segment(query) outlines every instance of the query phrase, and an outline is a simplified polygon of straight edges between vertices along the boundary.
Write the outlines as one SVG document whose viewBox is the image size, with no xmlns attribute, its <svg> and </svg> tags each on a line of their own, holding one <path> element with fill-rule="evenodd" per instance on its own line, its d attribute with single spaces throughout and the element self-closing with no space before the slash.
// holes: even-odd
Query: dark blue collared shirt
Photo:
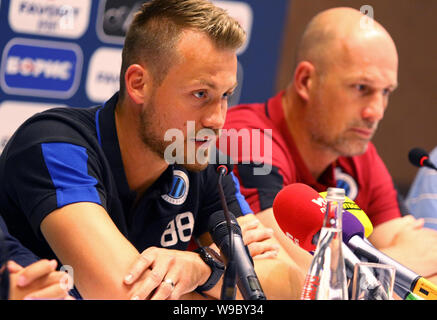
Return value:
<svg viewBox="0 0 437 320">
<path fill-rule="evenodd" d="M 93 202 L 103 206 L 119 230 L 140 252 L 152 245 L 172 249 L 186 250 L 191 239 L 207 232 L 208 219 L 211 214 L 222 209 L 217 187 L 218 176 L 213 165 L 200 172 L 192 172 L 179 165 L 170 165 L 137 202 L 135 192 L 129 189 L 123 166 L 115 124 L 115 110 L 118 94 L 116 94 L 102 106 L 87 108 L 61 108 L 51 109 L 33 116 L 22 125 L 10 140 L 0 158 L 0 207 L 11 234 L 20 240 L 22 244 L 39 256 L 45 258 L 56 258 L 40 231 L 40 224 L 45 217 L 56 209 L 72 203 L 81 202 Z M 224 177 L 223 184 L 229 209 L 237 217 L 251 212 L 240 192 L 234 176 L 229 175 Z"/>
</svg>

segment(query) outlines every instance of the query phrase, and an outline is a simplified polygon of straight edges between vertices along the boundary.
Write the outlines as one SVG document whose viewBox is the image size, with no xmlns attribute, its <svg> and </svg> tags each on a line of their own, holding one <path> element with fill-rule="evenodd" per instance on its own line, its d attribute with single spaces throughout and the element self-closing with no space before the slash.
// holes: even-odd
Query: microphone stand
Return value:
<svg viewBox="0 0 437 320">
<path fill-rule="evenodd" d="M 223 176 L 227 175 L 227 170 L 226 166 L 220 166 L 218 169 L 219 176 L 218 179 L 219 193 L 223 209 L 226 222 L 228 227 L 229 237 L 230 256 L 227 263 L 223 277 L 223 281 L 221 293 L 221 300 L 235 300 L 236 294 L 236 283 L 237 273 L 236 264 L 234 258 L 233 232 L 231 220 L 226 200 L 223 189 L 222 182 Z"/>
</svg>

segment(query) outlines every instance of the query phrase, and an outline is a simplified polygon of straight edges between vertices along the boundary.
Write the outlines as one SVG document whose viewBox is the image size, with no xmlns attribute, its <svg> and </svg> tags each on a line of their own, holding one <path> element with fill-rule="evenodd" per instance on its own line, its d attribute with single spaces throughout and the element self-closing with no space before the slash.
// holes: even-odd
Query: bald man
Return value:
<svg viewBox="0 0 437 320">
<path fill-rule="evenodd" d="M 291 255 L 305 267 L 309 259 L 282 232 L 275 221 L 272 209 L 273 200 L 282 187 L 297 182 L 308 184 L 319 192 L 324 191 L 331 186 L 344 187 L 347 193 L 368 215 L 375 229 L 369 239 L 376 247 L 423 276 L 430 277 L 437 273 L 437 250 L 428 250 L 437 247 L 437 232 L 423 228 L 423 220 L 414 220 L 411 216 L 401 217 L 396 192 L 390 175 L 371 141 L 388 105 L 389 96 L 397 88 L 398 64 L 398 54 L 394 43 L 388 32 L 377 21 L 369 20 L 357 10 L 350 8 L 334 8 L 322 12 L 313 18 L 305 30 L 298 51 L 293 79 L 286 89 L 264 103 L 236 106 L 228 111 L 225 129 L 261 129 L 262 157 L 254 157 L 253 147 L 260 141 L 252 141 L 252 155 L 240 148 L 238 155 L 230 154 L 239 160 L 235 172 L 240 180 L 241 190 L 251 207 L 263 223 L 273 229 Z M 271 171 L 266 175 L 256 175 L 253 170 L 259 167 L 259 162 L 271 165 Z M 271 151 L 264 138 L 271 136 Z"/>
</svg>

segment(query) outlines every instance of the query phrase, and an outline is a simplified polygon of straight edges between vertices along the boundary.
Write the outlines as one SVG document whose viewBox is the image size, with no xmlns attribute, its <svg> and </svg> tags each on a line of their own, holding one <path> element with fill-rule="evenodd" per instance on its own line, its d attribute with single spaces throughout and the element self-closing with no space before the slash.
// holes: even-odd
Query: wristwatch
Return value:
<svg viewBox="0 0 437 320">
<path fill-rule="evenodd" d="M 214 287 L 224 273 L 225 267 L 218 253 L 209 247 L 200 247 L 194 250 L 194 252 L 197 252 L 205 263 L 210 267 L 212 271 L 210 276 L 206 282 L 202 285 L 197 287 L 196 291 L 201 293 L 202 292 L 207 291 Z"/>
</svg>

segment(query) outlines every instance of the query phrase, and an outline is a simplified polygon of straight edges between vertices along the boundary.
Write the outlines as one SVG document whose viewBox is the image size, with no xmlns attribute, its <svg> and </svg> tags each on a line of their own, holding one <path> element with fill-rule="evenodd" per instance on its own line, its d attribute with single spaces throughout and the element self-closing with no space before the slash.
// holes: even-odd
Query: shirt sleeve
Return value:
<svg viewBox="0 0 437 320">
<path fill-rule="evenodd" d="M 262 175 L 254 173 L 261 167 L 253 162 L 248 164 L 240 164 L 236 165 L 234 171 L 241 184 L 241 191 L 245 196 L 246 199 L 252 210 L 256 213 L 267 209 L 273 207 L 273 202 L 277 194 L 283 187 L 283 177 L 278 167 L 271 165 L 269 172 Z"/>
<path fill-rule="evenodd" d="M 410 213 L 417 218 L 426 218 L 426 223 L 430 227 L 436 229 L 437 227 L 437 171 L 427 168 L 420 168 L 411 186 L 406 199 L 406 205 Z M 430 155 L 430 159 L 433 163 L 437 163 L 437 148 L 435 148 Z"/>
<path fill-rule="evenodd" d="M 43 219 L 51 212 L 68 204 L 79 202 L 93 202 L 105 206 L 104 186 L 101 182 L 101 167 L 97 160 L 97 155 L 80 135 L 66 125 L 58 123 L 47 123 L 43 122 L 37 125 L 56 125 L 60 135 L 55 138 L 45 134 L 40 134 L 40 140 L 32 143 L 20 142 L 34 130 L 35 126 L 29 128 L 20 133 L 21 137 L 15 143 L 16 149 L 10 153 L 5 166 L 5 185 L 11 199 L 14 199 L 15 204 L 28 220 L 35 234 L 42 240 L 40 225 Z M 65 131 L 71 131 L 67 138 Z"/>
<path fill-rule="evenodd" d="M 290 170 L 283 148 L 280 144 L 274 137 L 278 135 L 273 129 L 267 129 L 273 125 L 266 125 L 261 119 L 257 118 L 253 111 L 248 108 L 232 114 L 232 117 L 227 117 L 226 127 L 227 131 L 219 138 L 219 149 L 230 157 L 236 164 L 234 167 L 234 175 L 238 178 L 240 185 L 240 191 L 244 196 L 253 212 L 257 213 L 261 211 L 272 207 L 274 199 L 278 192 L 283 188 L 284 184 L 288 179 L 285 175 L 284 169 L 289 172 Z"/>
<path fill-rule="evenodd" d="M 2 231 L 6 228 L 1 217 L 0 218 L 0 300 L 7 300 L 9 295 L 9 275 L 8 270 L 6 264 L 8 259 L 6 247 L 4 239 L 5 239 L 5 233 Z"/>
<path fill-rule="evenodd" d="M 2 242 L 3 250 L 3 259 L 8 260 L 12 260 L 23 267 L 25 267 L 41 259 L 35 255 L 35 254 L 25 247 L 14 237 L 10 234 L 4 221 L 0 215 L 0 229 L 3 236 L 3 244 Z"/>
<path fill-rule="evenodd" d="M 401 217 L 401 215 L 397 196 L 397 192 L 394 186 L 393 181 L 384 163 L 377 153 L 373 144 L 369 144 L 369 148 L 370 164 L 365 170 L 370 173 L 368 182 L 370 185 L 369 197 L 362 206 L 359 202 L 358 204 L 366 212 L 375 227 L 376 226 L 392 219 Z"/>
</svg>

